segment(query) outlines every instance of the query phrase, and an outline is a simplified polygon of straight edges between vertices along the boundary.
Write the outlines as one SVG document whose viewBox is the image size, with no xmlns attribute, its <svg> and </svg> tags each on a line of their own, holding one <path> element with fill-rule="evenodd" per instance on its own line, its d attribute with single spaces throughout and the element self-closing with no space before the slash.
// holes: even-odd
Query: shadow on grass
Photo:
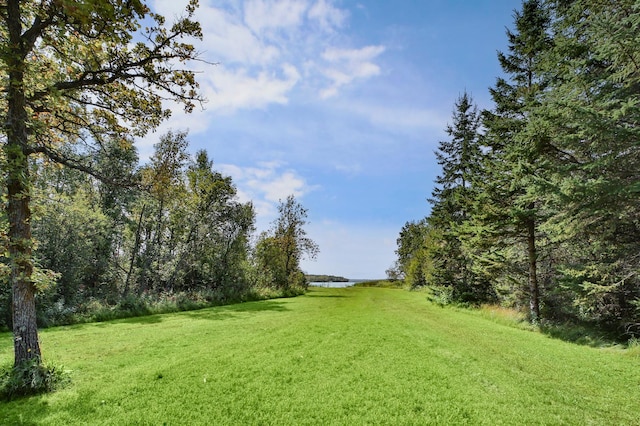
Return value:
<svg viewBox="0 0 640 426">
<path fill-rule="evenodd" d="M 585 324 L 565 323 L 563 324 L 545 324 L 540 326 L 540 332 L 552 338 L 579 345 L 597 348 L 626 344 L 627 340 L 610 331 L 600 329 L 591 324 Z"/>
<path fill-rule="evenodd" d="M 347 287 L 318 287 L 310 286 L 303 297 L 320 298 L 349 298 L 354 296 L 352 292 L 353 286 Z"/>
<path fill-rule="evenodd" d="M 342 295 L 330 294 L 307 294 L 306 297 L 319 298 L 346 298 L 347 296 Z"/>
<path fill-rule="evenodd" d="M 289 311 L 284 302 L 276 300 L 267 300 L 261 301 L 247 302 L 211 308 L 207 308 L 199 310 L 187 311 L 180 313 L 183 315 L 198 319 L 221 320 L 237 316 L 236 314 L 264 312 L 284 312 Z"/>
<path fill-rule="evenodd" d="M 236 313 L 268 311 L 287 311 L 285 304 L 277 299 L 264 300 L 245 302 L 240 302 L 228 305 L 224 305 L 205 307 L 198 309 L 194 309 L 176 310 L 158 313 L 137 313 L 130 317 L 107 319 L 100 321 L 61 326 L 61 328 L 78 330 L 97 327 L 101 328 L 108 327 L 114 324 L 135 324 L 144 325 L 157 324 L 163 322 L 167 315 L 185 315 L 194 318 L 198 318 L 219 320 L 231 317 Z"/>
<path fill-rule="evenodd" d="M 162 322 L 162 314 L 148 314 L 150 315 L 139 316 L 122 319 L 113 321 L 114 323 L 137 324 L 154 324 Z"/>
<path fill-rule="evenodd" d="M 267 300 L 263 301 L 246 302 L 217 308 L 217 310 L 231 312 L 251 312 L 272 311 L 283 312 L 289 310 L 284 302 L 277 300 Z"/>
<path fill-rule="evenodd" d="M 42 395 L 28 396 L 16 398 L 10 401 L 0 400 L 0 414 L 1 424 L 6 425 L 22 425 L 35 426 L 43 423 L 52 412 L 52 410 L 47 400 L 47 394 Z"/>
</svg>

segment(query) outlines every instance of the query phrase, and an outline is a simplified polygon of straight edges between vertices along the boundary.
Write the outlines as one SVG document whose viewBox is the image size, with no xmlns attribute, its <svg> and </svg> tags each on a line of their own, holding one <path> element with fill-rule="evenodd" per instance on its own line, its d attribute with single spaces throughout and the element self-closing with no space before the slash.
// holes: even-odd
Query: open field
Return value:
<svg viewBox="0 0 640 426">
<path fill-rule="evenodd" d="M 195 311 L 49 329 L 40 334 L 46 358 L 71 370 L 73 385 L 56 393 L 0 404 L 0 424 L 86 424 L 143 425 L 172 424 L 537 424 L 640 424 L 640 359 L 639 352 L 578 346 L 483 318 L 479 313 L 438 307 L 427 302 L 424 294 L 391 289 L 369 288 L 313 288 L 307 295 L 297 298 L 262 301 Z M 0 334 L 0 363 L 12 361 L 11 335 Z"/>
</svg>

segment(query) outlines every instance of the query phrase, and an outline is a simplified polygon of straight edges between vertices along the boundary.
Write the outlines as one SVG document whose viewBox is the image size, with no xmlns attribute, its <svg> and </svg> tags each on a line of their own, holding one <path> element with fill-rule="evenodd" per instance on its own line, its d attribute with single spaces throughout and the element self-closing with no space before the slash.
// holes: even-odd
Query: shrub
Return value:
<svg viewBox="0 0 640 426">
<path fill-rule="evenodd" d="M 116 309 L 127 313 L 131 316 L 141 316 L 146 315 L 150 313 L 148 307 L 143 298 L 130 294 L 124 297 L 118 304 Z"/>
<path fill-rule="evenodd" d="M 39 358 L 35 358 L 30 360 L 25 361 L 17 366 L 5 368 L 0 371 L 0 397 L 9 400 L 19 397 L 39 394 L 54 391 L 66 385 L 70 380 L 67 374 L 61 368 L 53 366 L 48 366 L 41 363 Z"/>
<path fill-rule="evenodd" d="M 77 309 L 75 307 L 65 304 L 64 298 L 63 298 L 51 303 L 47 303 L 45 306 L 38 309 L 38 324 L 43 327 L 47 327 L 55 325 L 68 325 L 73 324 L 76 320 Z"/>
<path fill-rule="evenodd" d="M 437 286 L 429 287 L 429 295 L 427 296 L 427 300 L 440 306 L 443 306 L 453 304 L 454 300 L 453 295 L 453 291 L 451 287 Z"/>
</svg>

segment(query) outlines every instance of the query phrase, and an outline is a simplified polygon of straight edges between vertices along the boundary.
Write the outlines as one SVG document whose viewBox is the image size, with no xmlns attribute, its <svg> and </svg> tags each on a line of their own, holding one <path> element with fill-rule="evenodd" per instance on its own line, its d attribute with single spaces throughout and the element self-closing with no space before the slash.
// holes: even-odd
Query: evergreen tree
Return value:
<svg viewBox="0 0 640 426">
<path fill-rule="evenodd" d="M 445 129 L 451 140 L 441 141 L 436 156 L 439 164 L 442 168 L 442 173 L 436 178 L 436 185 L 431 197 L 432 211 L 428 219 L 429 224 L 442 235 L 442 242 L 434 254 L 433 273 L 433 285 L 451 288 L 453 298 L 460 301 L 475 302 L 487 299 L 491 293 L 483 283 L 478 282 L 471 269 L 471 261 L 462 244 L 464 224 L 468 221 L 476 195 L 473 181 L 479 171 L 482 154 L 480 147 L 480 115 L 469 94 L 465 93 L 456 100 L 453 115 L 453 123 Z"/>
<path fill-rule="evenodd" d="M 540 66 L 544 55 L 551 47 L 552 41 L 548 34 L 550 23 L 549 13 L 539 0 L 526 0 L 522 6 L 522 10 L 514 13 L 515 31 L 507 30 L 508 53 L 498 53 L 500 64 L 508 79 L 498 78 L 496 86 L 490 90 L 495 106 L 493 111 L 484 111 L 483 123 L 488 130 L 484 142 L 488 148 L 484 164 L 484 177 L 479 183 L 484 193 L 477 207 L 476 241 L 480 244 L 481 257 L 488 268 L 500 262 L 502 270 L 512 273 L 520 269 L 508 267 L 508 263 L 526 259 L 528 288 L 528 302 L 531 320 L 536 323 L 540 316 L 539 252 L 541 204 L 539 186 L 546 140 L 532 137 L 528 131 L 530 113 L 539 102 L 539 98 L 546 86 Z M 513 245 L 523 243 L 523 257 L 513 252 Z M 487 250 L 489 244 L 495 250 Z"/>
<path fill-rule="evenodd" d="M 640 10 L 636 1 L 630 0 L 607 2 L 592 0 L 570 1 L 554 1 L 557 18 L 554 28 L 556 45 L 547 57 L 546 70 L 553 87 L 545 93 L 544 101 L 536 111 L 536 130 L 553 141 L 555 163 L 549 178 L 555 190 L 549 193 L 549 201 L 557 207 L 558 213 L 548 223 L 556 238 L 571 254 L 562 264 L 564 286 L 574 292 L 575 305 L 580 309 L 575 314 L 640 334 L 640 255 L 640 210 L 637 205 L 640 194 L 640 54 Z"/>
</svg>

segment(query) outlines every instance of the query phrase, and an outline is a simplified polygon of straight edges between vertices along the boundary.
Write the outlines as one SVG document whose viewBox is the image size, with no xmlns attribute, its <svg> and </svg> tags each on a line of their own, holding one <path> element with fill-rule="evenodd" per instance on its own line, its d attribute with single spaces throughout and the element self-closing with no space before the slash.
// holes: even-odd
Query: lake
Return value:
<svg viewBox="0 0 640 426">
<path fill-rule="evenodd" d="M 339 288 L 343 288 L 352 286 L 358 282 L 362 282 L 360 281 L 350 281 L 348 282 L 310 282 L 309 285 L 312 286 L 318 287 Z"/>
</svg>

